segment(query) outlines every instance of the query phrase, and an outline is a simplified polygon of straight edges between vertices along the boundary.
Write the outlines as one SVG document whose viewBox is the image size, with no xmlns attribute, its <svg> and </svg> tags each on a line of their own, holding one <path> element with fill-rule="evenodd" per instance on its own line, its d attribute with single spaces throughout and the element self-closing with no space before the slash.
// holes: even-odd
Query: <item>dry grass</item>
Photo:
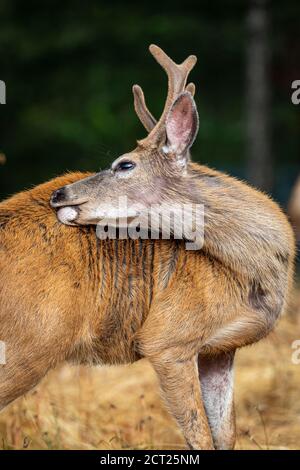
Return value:
<svg viewBox="0 0 300 470">
<path fill-rule="evenodd" d="M 39 386 L 25 397 L 18 400 L 0 414 L 0 448 L 9 449 L 27 448 L 37 449 L 184 449 L 184 441 L 175 423 L 165 410 L 160 400 L 156 378 L 154 373 L 147 361 L 142 361 L 131 366 L 91 368 L 65 366 L 58 370 L 51 372 Z M 291 344 L 296 339 L 300 339 L 300 317 L 294 315 L 282 319 L 273 335 L 257 345 L 244 349 L 238 353 L 236 372 L 236 403 L 238 434 L 237 449 L 300 449 L 300 365 L 294 365 L 291 360 L 292 352 Z"/>
</svg>

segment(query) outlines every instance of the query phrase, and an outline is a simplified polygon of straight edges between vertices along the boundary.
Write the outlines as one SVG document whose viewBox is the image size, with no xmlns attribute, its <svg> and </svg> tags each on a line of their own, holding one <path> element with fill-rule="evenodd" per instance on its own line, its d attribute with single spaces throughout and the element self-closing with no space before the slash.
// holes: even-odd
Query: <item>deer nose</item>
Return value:
<svg viewBox="0 0 300 470">
<path fill-rule="evenodd" d="M 50 205 L 53 207 L 58 207 L 61 205 L 62 205 L 66 198 L 66 192 L 65 187 L 63 187 L 53 192 L 50 199 Z"/>
</svg>

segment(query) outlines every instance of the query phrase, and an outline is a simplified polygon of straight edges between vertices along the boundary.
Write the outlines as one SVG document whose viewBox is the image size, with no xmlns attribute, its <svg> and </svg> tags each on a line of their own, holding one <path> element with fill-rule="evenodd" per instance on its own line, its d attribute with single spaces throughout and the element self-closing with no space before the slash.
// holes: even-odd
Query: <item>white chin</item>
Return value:
<svg viewBox="0 0 300 470">
<path fill-rule="evenodd" d="M 67 225 L 74 225 L 74 221 L 75 221 L 78 215 L 78 214 L 77 210 L 73 207 L 72 206 L 70 207 L 65 207 L 58 209 L 57 213 L 57 217 L 60 222 Z"/>
</svg>

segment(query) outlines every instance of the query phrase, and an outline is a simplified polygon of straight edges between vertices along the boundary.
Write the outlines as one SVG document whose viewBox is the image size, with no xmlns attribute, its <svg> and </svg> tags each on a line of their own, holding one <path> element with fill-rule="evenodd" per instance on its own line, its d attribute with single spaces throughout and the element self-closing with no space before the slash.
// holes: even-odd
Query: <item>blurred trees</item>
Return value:
<svg viewBox="0 0 300 470">
<path fill-rule="evenodd" d="M 145 133 L 134 113 L 130 88 L 136 82 L 143 86 L 150 109 L 157 118 L 160 114 L 166 94 L 166 78 L 147 50 L 149 43 L 159 43 L 177 62 L 194 52 L 199 61 L 191 77 L 197 86 L 196 96 L 200 117 L 200 133 L 192 153 L 194 159 L 246 178 L 247 156 L 252 155 L 250 167 L 256 167 L 262 162 L 256 151 L 249 152 L 247 141 L 246 52 L 250 46 L 246 25 L 249 3 L 238 1 L 187 1 L 182 5 L 169 0 L 163 2 L 121 1 L 106 2 L 95 0 L 85 3 L 74 0 L 46 0 L 42 1 L 0 0 L 0 79 L 7 83 L 7 105 L 0 105 L 0 152 L 7 156 L 7 164 L 0 167 L 0 198 L 68 170 L 96 170 L 107 165 L 118 155 L 133 148 L 137 138 L 143 137 Z M 266 150 L 273 162 L 265 167 L 263 180 L 256 182 L 263 187 L 273 167 L 275 195 L 282 200 L 287 199 L 290 184 L 295 176 L 300 150 L 299 126 L 300 122 L 300 109 L 290 103 L 290 83 L 300 77 L 299 1 L 270 2 L 269 20 L 271 24 L 270 45 L 270 84 L 272 88 L 270 109 L 272 153 Z"/>
<path fill-rule="evenodd" d="M 247 104 L 246 108 L 247 116 L 247 176 L 251 183 L 268 191 L 272 190 L 274 165 L 271 152 L 271 133 L 270 122 L 271 118 L 270 97 L 272 84 L 270 78 L 270 58 L 269 15 L 269 5 L 267 0 L 250 0 L 246 26 L 248 39 L 246 50 L 246 92 Z"/>
</svg>

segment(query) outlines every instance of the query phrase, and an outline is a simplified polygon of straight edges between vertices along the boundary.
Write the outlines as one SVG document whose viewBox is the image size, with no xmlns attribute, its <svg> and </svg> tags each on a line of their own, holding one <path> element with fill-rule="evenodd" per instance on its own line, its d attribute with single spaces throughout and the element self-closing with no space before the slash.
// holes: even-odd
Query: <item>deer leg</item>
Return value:
<svg viewBox="0 0 300 470">
<path fill-rule="evenodd" d="M 201 391 L 199 385 L 197 363 L 196 357 L 189 360 L 181 361 L 177 361 L 165 353 L 155 357 L 149 358 L 158 376 L 163 397 L 165 400 L 168 408 L 179 424 L 190 449 L 213 449 L 212 437 L 201 396 Z"/>
<path fill-rule="evenodd" d="M 198 364 L 199 376 L 205 410 L 209 423 L 215 448 L 218 449 L 233 449 L 236 437 L 234 404 L 233 399 L 233 366 L 235 350 L 228 352 L 222 352 L 212 356 L 199 354 L 198 359 Z"/>
<path fill-rule="evenodd" d="M 259 316 L 254 310 L 245 310 L 240 317 L 230 323 L 219 328 L 208 338 L 202 347 L 198 359 L 199 378 L 201 386 L 204 404 L 211 429 L 215 447 L 219 449 L 229 449 L 234 447 L 235 441 L 235 422 L 233 396 L 233 366 L 235 350 L 246 345 L 254 343 L 266 335 L 270 330 L 274 322 L 264 315 L 263 310 Z"/>
<path fill-rule="evenodd" d="M 39 354 L 33 355 L 35 354 L 27 355 L 24 351 L 24 355 L 19 354 L 13 354 L 13 357 L 9 358 L 6 364 L 0 366 L 0 410 L 7 406 L 10 403 L 36 386 L 48 371 L 50 367 L 50 361 L 48 357 Z"/>
<path fill-rule="evenodd" d="M 6 353 L 5 364 L 0 365 L 0 410 L 10 403 L 36 386 L 51 368 L 55 366 L 66 358 L 68 344 L 64 331 L 62 335 L 55 331 L 56 337 L 49 332 L 46 328 L 45 331 L 35 338 L 28 337 L 25 332 L 23 336 L 20 335 L 16 338 L 6 338 Z"/>
<path fill-rule="evenodd" d="M 0 410 L 6 407 L 10 403 L 22 395 L 26 393 L 36 386 L 45 374 L 47 371 L 47 369 L 39 373 L 33 372 L 28 373 L 28 371 L 19 368 L 15 368 L 12 370 L 10 369 L 7 374 L 0 369 Z"/>
</svg>

